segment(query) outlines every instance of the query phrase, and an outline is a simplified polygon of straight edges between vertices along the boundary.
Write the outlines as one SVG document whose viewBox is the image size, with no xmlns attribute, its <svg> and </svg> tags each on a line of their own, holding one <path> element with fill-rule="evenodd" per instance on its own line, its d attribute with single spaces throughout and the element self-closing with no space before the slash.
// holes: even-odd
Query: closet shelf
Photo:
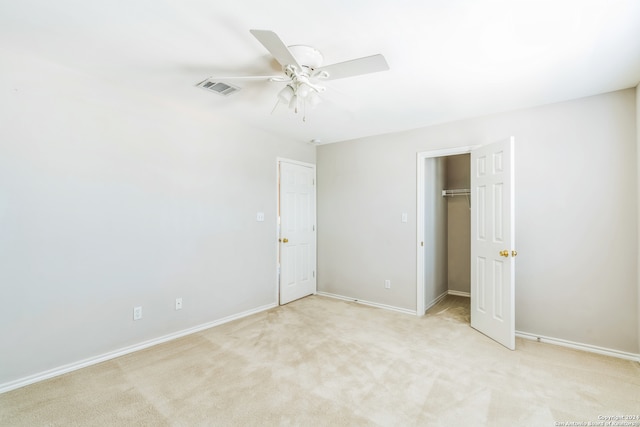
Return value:
<svg viewBox="0 0 640 427">
<path fill-rule="evenodd" d="M 442 196 L 445 197 L 462 196 L 460 195 L 469 196 L 470 194 L 470 189 L 452 189 L 450 190 L 442 190 Z"/>
</svg>

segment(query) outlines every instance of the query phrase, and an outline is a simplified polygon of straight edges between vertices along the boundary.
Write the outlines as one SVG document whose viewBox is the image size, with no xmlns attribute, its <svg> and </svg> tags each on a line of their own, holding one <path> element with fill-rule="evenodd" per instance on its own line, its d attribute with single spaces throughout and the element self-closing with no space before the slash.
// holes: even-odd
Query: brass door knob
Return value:
<svg viewBox="0 0 640 427">
<path fill-rule="evenodd" d="M 289 241 L 288 238 L 283 238 L 282 241 L 283 243 L 287 243 Z"/>
<path fill-rule="evenodd" d="M 516 250 L 512 250 L 512 257 L 516 257 L 518 254 Z"/>
<path fill-rule="evenodd" d="M 507 250 L 503 250 L 499 252 L 500 256 L 507 257 L 509 256 L 509 251 Z"/>
</svg>

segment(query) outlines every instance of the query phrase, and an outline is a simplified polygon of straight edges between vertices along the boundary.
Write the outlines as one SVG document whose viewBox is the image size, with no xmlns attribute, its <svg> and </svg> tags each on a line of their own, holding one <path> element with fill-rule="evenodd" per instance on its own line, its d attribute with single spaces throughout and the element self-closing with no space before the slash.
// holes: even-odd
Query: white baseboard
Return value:
<svg viewBox="0 0 640 427">
<path fill-rule="evenodd" d="M 425 313 L 432 307 L 439 302 L 445 297 L 448 295 L 448 291 L 446 291 L 437 297 L 425 307 Z"/>
<path fill-rule="evenodd" d="M 520 331 L 516 331 L 516 336 L 525 339 L 547 343 L 575 349 L 604 355 L 633 361 L 640 362 L 640 354 L 630 353 L 571 341 L 532 334 Z M 409 314 L 416 315 L 415 311 L 395 307 L 382 304 L 365 301 L 349 297 L 322 292 L 317 292 L 318 295 L 334 298 L 346 301 L 357 302 L 362 304 Z M 470 294 L 457 291 L 448 291 L 437 297 L 428 309 L 443 298 L 448 294 L 466 297 L 470 297 Z"/>
<path fill-rule="evenodd" d="M 451 295 L 465 297 L 470 297 L 470 293 L 452 290 L 447 290 L 425 307 L 425 313 L 432 307 L 439 302 L 445 297 L 448 295 Z"/>
<path fill-rule="evenodd" d="M 516 331 L 516 336 L 524 339 L 536 341 L 565 347 L 604 355 L 633 361 L 640 362 L 640 354 L 629 353 L 611 349 L 580 343 L 570 341 L 551 337 L 537 335 L 520 331 Z M 450 290 L 448 292 L 449 295 L 455 295 L 465 297 L 470 297 L 470 293 Z"/>
<path fill-rule="evenodd" d="M 55 377 L 70 372 L 93 365 L 141 350 L 185 336 L 211 328 L 235 320 L 277 307 L 278 305 L 274 303 L 252 309 L 217 320 L 186 329 L 116 350 L 97 356 L 72 363 L 16 380 L 0 384 L 0 394 L 31 384 Z"/>
<path fill-rule="evenodd" d="M 469 292 L 465 292 L 452 290 L 448 290 L 448 294 L 451 295 L 457 296 L 466 297 L 470 298 L 470 294 Z"/>
<path fill-rule="evenodd" d="M 6 383 L 0 384 L 0 394 L 25 386 L 106 361 L 147 348 L 226 323 L 277 307 L 277 304 L 269 304 L 260 307 L 170 334 L 90 358 L 79 361 Z M 525 339 L 547 343 L 584 351 L 640 362 L 640 354 L 631 353 L 544 336 L 537 335 L 516 330 L 516 336 Z M 317 292 L 317 295 L 348 301 L 407 314 L 416 315 L 415 311 L 411 310 L 324 292 Z M 469 296 L 457 291 L 449 291 L 439 296 L 429 307 L 436 303 L 448 294 L 463 296 Z"/>
<path fill-rule="evenodd" d="M 335 294 L 323 292 L 317 292 L 316 294 L 318 295 L 341 300 L 360 303 L 361 304 L 379 308 L 381 308 L 406 314 L 416 315 L 416 311 L 378 303 L 363 300 L 350 297 L 347 297 Z"/>
<path fill-rule="evenodd" d="M 592 345 L 574 342 L 562 339 L 538 335 L 520 331 L 516 331 L 516 336 L 524 339 L 536 341 L 560 346 L 584 351 L 623 359 L 640 362 L 640 354 L 635 354 L 601 347 Z"/>
</svg>

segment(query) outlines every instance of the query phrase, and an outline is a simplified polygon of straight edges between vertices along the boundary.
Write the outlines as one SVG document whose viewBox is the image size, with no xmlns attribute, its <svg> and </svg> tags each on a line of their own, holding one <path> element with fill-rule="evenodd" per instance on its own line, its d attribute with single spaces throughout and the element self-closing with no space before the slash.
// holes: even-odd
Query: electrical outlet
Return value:
<svg viewBox="0 0 640 427">
<path fill-rule="evenodd" d="M 182 298 L 176 298 L 175 303 L 175 310 L 181 310 L 182 308 Z"/>
<path fill-rule="evenodd" d="M 390 289 L 391 287 L 391 281 L 387 279 L 386 281 L 385 279 L 384 286 L 386 289 Z"/>
<path fill-rule="evenodd" d="M 142 306 L 138 306 L 133 308 L 133 320 L 140 320 L 142 317 Z"/>
</svg>

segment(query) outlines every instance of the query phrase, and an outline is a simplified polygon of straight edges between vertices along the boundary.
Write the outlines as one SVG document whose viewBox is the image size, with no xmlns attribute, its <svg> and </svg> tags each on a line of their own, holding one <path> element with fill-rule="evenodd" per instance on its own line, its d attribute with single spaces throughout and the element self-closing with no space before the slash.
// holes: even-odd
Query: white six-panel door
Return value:
<svg viewBox="0 0 640 427">
<path fill-rule="evenodd" d="M 316 207 L 315 184 L 315 166 L 280 160 L 279 165 L 279 176 L 280 188 L 279 192 L 280 232 L 279 240 L 280 254 L 280 287 L 279 300 L 280 304 L 285 304 L 316 292 L 316 234 L 315 225 Z"/>
<path fill-rule="evenodd" d="M 515 318 L 514 301 L 515 267 L 514 258 L 517 254 L 515 249 L 514 198 L 513 177 L 514 173 L 513 138 L 501 142 L 486 145 L 471 151 L 471 288 L 471 326 L 510 349 L 515 349 Z"/>
</svg>

